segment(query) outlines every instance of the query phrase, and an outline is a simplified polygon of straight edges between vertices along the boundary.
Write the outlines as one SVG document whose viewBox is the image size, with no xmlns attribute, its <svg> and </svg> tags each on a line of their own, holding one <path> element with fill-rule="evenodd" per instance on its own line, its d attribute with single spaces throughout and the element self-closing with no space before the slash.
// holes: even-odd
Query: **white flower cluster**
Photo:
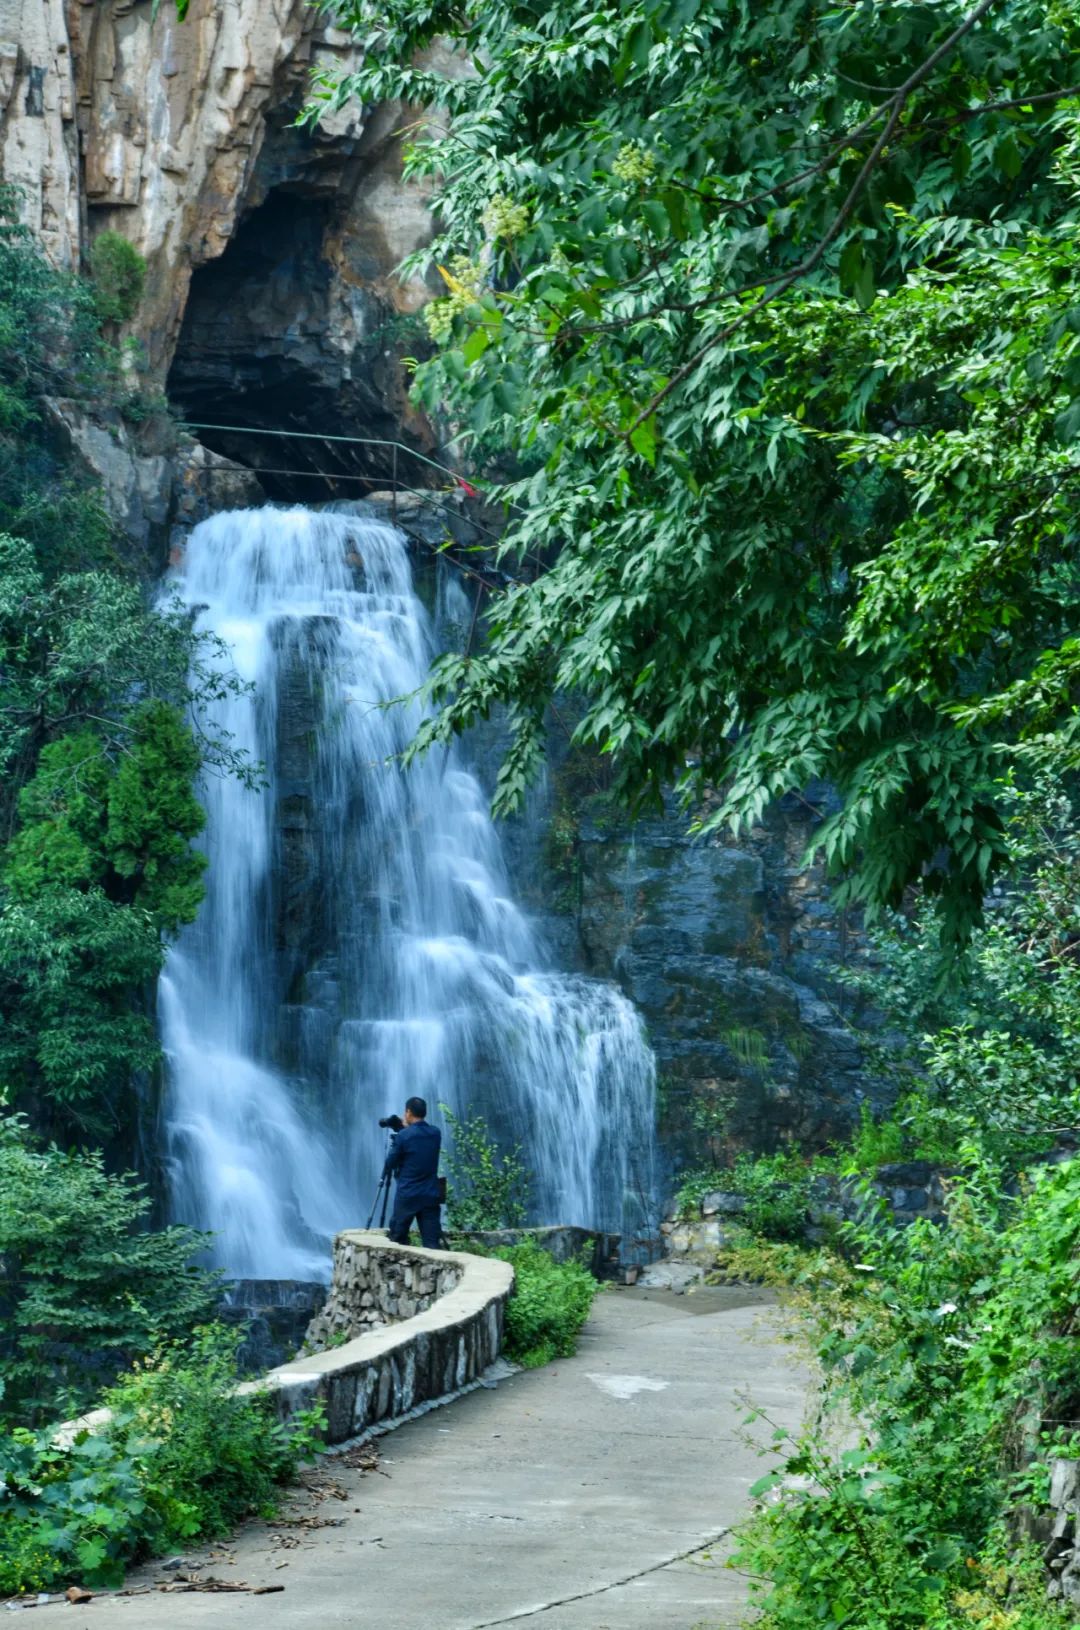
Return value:
<svg viewBox="0 0 1080 1630">
<path fill-rule="evenodd" d="M 451 334 L 455 317 L 477 302 L 480 296 L 485 276 L 484 268 L 464 255 L 456 255 L 450 262 L 449 270 L 440 265 L 439 270 L 450 292 L 446 297 L 430 303 L 424 310 L 424 320 L 430 336 L 437 343 L 443 343 Z"/>
<path fill-rule="evenodd" d="M 654 153 L 639 142 L 623 144 L 612 163 L 612 172 L 617 179 L 625 183 L 646 185 L 651 181 L 656 168 L 656 158 Z"/>
<path fill-rule="evenodd" d="M 521 236 L 529 226 L 529 211 L 525 205 L 515 204 L 509 196 L 500 193 L 492 197 L 483 213 L 482 220 L 486 233 L 492 241 L 500 239 L 510 241 Z"/>
</svg>

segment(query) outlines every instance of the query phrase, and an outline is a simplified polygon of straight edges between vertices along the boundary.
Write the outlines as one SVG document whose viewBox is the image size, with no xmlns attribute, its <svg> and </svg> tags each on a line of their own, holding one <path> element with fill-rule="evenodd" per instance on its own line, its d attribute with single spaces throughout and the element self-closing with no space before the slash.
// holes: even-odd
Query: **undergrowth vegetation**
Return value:
<svg viewBox="0 0 1080 1630">
<path fill-rule="evenodd" d="M 587 1319 L 598 1284 L 580 1261 L 556 1262 L 551 1255 L 531 1240 L 517 1245 L 499 1248 L 493 1254 L 514 1266 L 515 1286 L 506 1309 L 504 1349 L 508 1357 L 527 1368 L 538 1367 L 560 1357 L 573 1355 L 579 1333 Z"/>
<path fill-rule="evenodd" d="M 800 1435 L 775 1430 L 775 1463 L 752 1491 L 763 1501 L 758 1515 L 743 1532 L 732 1564 L 753 1576 L 768 1630 L 804 1630 L 820 1625 L 857 1630 L 927 1630 L 971 1624 L 1033 1630 L 1061 1622 L 1061 1613 L 1045 1599 L 1045 1577 L 1015 1540 L 1010 1520 L 1021 1506 L 1045 1503 L 1050 1457 L 1080 1453 L 1080 1161 L 1035 1171 L 1016 1197 L 1003 1189 L 1001 1169 L 972 1145 L 949 1190 L 947 1227 L 922 1219 L 905 1228 L 894 1223 L 867 1186 L 862 1214 L 841 1228 L 837 1253 L 748 1240 L 720 1255 L 724 1275 L 752 1274 L 796 1287 L 798 1304 L 811 1325 L 822 1381 L 818 1410 Z"/>
<path fill-rule="evenodd" d="M 131 1562 L 221 1535 L 249 1512 L 272 1513 L 277 1489 L 318 1446 L 322 1419 L 319 1408 L 298 1414 L 285 1426 L 276 1419 L 272 1399 L 260 1393 L 237 1395 L 236 1351 L 243 1333 L 218 1325 L 198 1327 L 187 1341 L 164 1344 L 122 1376 L 102 1400 L 113 1412 L 108 1429 L 95 1434 L 80 1430 L 70 1442 L 57 1442 L 54 1431 L 17 1428 L 0 1441 L 0 1595 L 39 1591 L 75 1579 L 89 1586 L 116 1585 Z"/>
</svg>

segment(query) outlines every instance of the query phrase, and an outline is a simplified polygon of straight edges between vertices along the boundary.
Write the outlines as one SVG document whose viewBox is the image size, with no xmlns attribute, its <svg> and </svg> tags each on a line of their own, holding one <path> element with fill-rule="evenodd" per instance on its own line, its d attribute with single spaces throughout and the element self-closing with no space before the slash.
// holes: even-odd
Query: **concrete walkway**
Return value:
<svg viewBox="0 0 1080 1630">
<path fill-rule="evenodd" d="M 186 1561 L 222 1578 L 286 1586 L 277 1594 L 153 1594 L 100 1598 L 62 1617 L 73 1630 L 244 1630 L 338 1630 L 488 1630 L 512 1624 L 526 1630 L 687 1630 L 738 1625 L 746 1600 L 744 1581 L 721 1566 L 727 1529 L 747 1514 L 747 1488 L 766 1468 L 742 1432 L 746 1394 L 783 1425 L 796 1426 L 802 1413 L 806 1377 L 780 1336 L 779 1316 L 762 1293 L 718 1289 L 680 1297 L 667 1292 L 614 1290 L 599 1296 L 575 1358 L 512 1377 L 411 1422 L 380 1441 L 381 1473 L 365 1472 L 329 1458 L 325 1468 L 341 1491 L 313 1507 L 305 1495 L 296 1512 L 346 1518 L 342 1526 L 276 1528 L 252 1522 L 225 1547 L 193 1554 Z M 128 1583 L 145 1585 L 171 1576 L 157 1564 Z"/>
</svg>

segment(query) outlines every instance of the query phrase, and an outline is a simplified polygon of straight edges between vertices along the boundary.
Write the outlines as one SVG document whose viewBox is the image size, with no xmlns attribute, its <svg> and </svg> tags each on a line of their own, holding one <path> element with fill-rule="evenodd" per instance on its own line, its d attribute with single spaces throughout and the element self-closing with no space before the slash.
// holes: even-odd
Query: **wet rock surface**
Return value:
<svg viewBox="0 0 1080 1630">
<path fill-rule="evenodd" d="M 882 1089 L 869 1073 L 850 1022 L 874 1024 L 835 975 L 864 954 L 859 925 L 835 907 L 821 869 L 802 865 L 813 827 L 833 805 L 824 787 L 782 801 L 742 840 L 688 834 L 689 816 L 671 807 L 664 816 L 629 824 L 568 757 L 552 731 L 552 772 L 544 793 L 507 841 L 515 879 L 539 914 L 554 954 L 565 964 L 617 980 L 643 1014 L 657 1058 L 662 1139 L 674 1170 L 726 1163 L 739 1148 L 773 1148 L 793 1140 L 817 1147 L 852 1127 L 863 1101 L 880 1102 Z"/>
<path fill-rule="evenodd" d="M 246 1327 L 237 1363 L 244 1374 L 257 1374 L 291 1359 L 302 1344 L 310 1323 L 326 1301 L 328 1286 L 319 1282 L 268 1280 L 237 1280 L 225 1284 L 216 1316 L 221 1321 Z"/>
</svg>

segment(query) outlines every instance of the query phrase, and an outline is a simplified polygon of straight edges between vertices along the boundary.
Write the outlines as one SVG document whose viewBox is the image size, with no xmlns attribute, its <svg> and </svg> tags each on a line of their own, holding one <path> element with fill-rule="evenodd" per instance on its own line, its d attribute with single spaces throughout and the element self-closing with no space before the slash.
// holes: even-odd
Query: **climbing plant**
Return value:
<svg viewBox="0 0 1080 1630">
<path fill-rule="evenodd" d="M 1080 419 L 1076 57 L 1080 27 L 1074 7 L 1031 0 L 836 5 L 833 0 L 634 0 L 630 5 L 324 0 L 342 22 L 364 32 L 365 60 L 353 74 L 317 80 L 311 109 L 399 98 L 433 112 L 409 157 L 409 173 L 436 177 L 441 236 L 422 256 L 444 288 L 428 317 L 440 353 L 417 371 L 417 399 L 445 417 L 462 444 L 494 437 L 517 476 L 494 487 L 509 507 L 504 562 L 515 579 L 493 599 L 486 649 L 443 659 L 431 684 L 441 709 L 421 730 L 421 749 L 506 704 L 513 734 L 496 793 L 499 808 L 515 805 L 542 758 L 545 702 L 561 686 L 585 698 L 576 738 L 616 757 L 624 794 L 639 802 L 676 783 L 691 813 L 709 784 L 726 791 L 703 825 L 751 823 L 776 794 L 826 775 L 844 799 L 813 837 L 851 897 L 878 911 L 914 881 L 942 899 L 945 935 L 966 936 L 1006 852 L 995 781 L 1016 758 L 1076 758 L 1076 450 Z"/>
</svg>

